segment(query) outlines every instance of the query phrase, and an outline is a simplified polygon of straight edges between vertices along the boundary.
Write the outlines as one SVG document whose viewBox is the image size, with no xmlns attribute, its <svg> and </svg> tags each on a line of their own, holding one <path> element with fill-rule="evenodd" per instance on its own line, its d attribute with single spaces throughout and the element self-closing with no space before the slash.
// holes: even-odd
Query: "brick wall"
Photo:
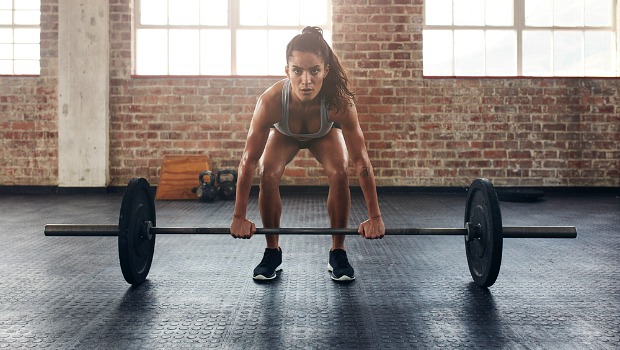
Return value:
<svg viewBox="0 0 620 350">
<path fill-rule="evenodd" d="M 358 98 L 358 111 L 379 185 L 426 186 L 464 186 L 476 177 L 489 177 L 498 185 L 592 186 L 620 186 L 620 79 L 496 79 L 492 78 L 426 79 L 422 77 L 422 0 L 333 0 L 334 48 L 351 73 Z M 111 78 L 110 105 L 111 117 L 110 174 L 113 185 L 124 185 L 130 177 L 143 176 L 157 184 L 162 157 L 167 154 L 208 154 L 217 169 L 237 167 L 257 95 L 280 78 L 200 78 L 190 77 L 148 78 L 131 76 L 131 0 L 111 0 Z M 2 78 L 0 93 L 0 116 L 3 149 L 0 167 L 0 184 L 37 184 L 41 178 L 52 185 L 56 180 L 56 116 L 54 52 L 56 45 L 55 24 L 43 24 L 50 43 L 43 60 L 47 72 L 36 78 Z M 320 166 L 303 150 L 287 169 L 283 184 L 314 185 L 325 183 Z M 53 1 L 44 1 L 44 18 L 55 19 Z M 26 147 L 18 146 L 23 142 L 30 142 Z"/>
<path fill-rule="evenodd" d="M 422 79 L 422 47 L 423 1 L 334 0 L 334 46 L 355 77 L 358 96 L 358 108 L 380 183 L 384 185 L 463 185 L 473 177 L 490 177 L 496 184 L 515 185 L 617 186 L 620 182 L 620 100 L 619 79 Z"/>
<path fill-rule="evenodd" d="M 41 76 L 0 76 L 0 185 L 56 185 L 58 172 L 57 143 L 57 56 L 58 8 L 56 0 L 41 0 L 42 13 L 41 20 Z"/>
</svg>

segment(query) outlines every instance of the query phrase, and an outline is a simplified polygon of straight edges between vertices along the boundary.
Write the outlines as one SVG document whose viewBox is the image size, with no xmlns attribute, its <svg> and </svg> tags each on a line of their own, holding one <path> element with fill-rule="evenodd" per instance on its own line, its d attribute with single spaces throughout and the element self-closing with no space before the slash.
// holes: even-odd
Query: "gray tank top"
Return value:
<svg viewBox="0 0 620 350">
<path fill-rule="evenodd" d="M 273 126 L 284 135 L 298 139 L 316 139 L 325 136 L 331 129 L 334 123 L 329 121 L 327 110 L 323 99 L 321 102 L 320 112 L 321 118 L 321 127 L 316 133 L 310 134 L 294 134 L 290 132 L 288 120 L 289 120 L 290 85 L 290 80 L 287 79 L 283 85 L 282 96 L 282 113 L 280 121 Z"/>
</svg>

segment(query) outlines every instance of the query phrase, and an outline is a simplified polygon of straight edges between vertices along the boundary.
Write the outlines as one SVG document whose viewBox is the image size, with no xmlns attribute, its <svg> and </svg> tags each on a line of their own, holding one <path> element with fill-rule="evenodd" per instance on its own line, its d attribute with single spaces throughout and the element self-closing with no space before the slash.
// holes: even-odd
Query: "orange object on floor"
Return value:
<svg viewBox="0 0 620 350">
<path fill-rule="evenodd" d="M 191 189 L 199 186 L 199 175 L 202 171 L 211 170 L 211 164 L 207 155 L 166 155 L 163 160 L 160 179 L 157 188 L 155 200 L 177 200 L 198 199 Z"/>
</svg>

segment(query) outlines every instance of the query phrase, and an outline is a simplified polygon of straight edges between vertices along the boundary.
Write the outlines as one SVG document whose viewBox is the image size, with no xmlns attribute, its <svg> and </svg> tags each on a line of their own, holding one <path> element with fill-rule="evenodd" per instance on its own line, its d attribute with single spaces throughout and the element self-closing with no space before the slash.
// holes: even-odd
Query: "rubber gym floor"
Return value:
<svg viewBox="0 0 620 350">
<path fill-rule="evenodd" d="M 116 237 L 44 237 L 43 230 L 46 223 L 93 224 L 117 224 L 122 193 L 24 194 L 0 194 L 0 238 L 2 245 L 0 260 L 0 348 L 87 349 L 363 349 L 469 348 L 484 349 L 616 349 L 620 347 L 620 202 L 617 189 L 595 193 L 546 192 L 543 200 L 534 203 L 500 202 L 504 226 L 553 225 L 577 226 L 577 239 L 505 239 L 501 269 L 496 284 L 485 290 L 474 285 L 467 266 L 464 243 L 462 237 L 389 237 L 372 242 L 353 236 L 346 238 L 350 263 L 355 267 L 357 280 L 346 285 L 331 281 L 326 270 L 330 236 L 281 236 L 285 269 L 273 283 L 256 283 L 251 279 L 252 270 L 262 257 L 265 239 L 259 235 L 250 240 L 235 240 L 228 236 L 186 235 L 158 235 L 153 263 L 147 281 L 139 287 L 129 286 L 120 271 Z M 387 227 L 462 227 L 466 192 L 444 193 L 379 192 L 379 200 Z M 209 226 L 228 227 L 234 202 L 156 201 L 158 226 Z M 282 227 L 328 227 L 324 191 L 283 192 Z M 366 218 L 363 198 L 359 192 L 353 191 L 350 228 Z M 256 195 L 250 198 L 249 217 L 260 226 Z"/>
</svg>

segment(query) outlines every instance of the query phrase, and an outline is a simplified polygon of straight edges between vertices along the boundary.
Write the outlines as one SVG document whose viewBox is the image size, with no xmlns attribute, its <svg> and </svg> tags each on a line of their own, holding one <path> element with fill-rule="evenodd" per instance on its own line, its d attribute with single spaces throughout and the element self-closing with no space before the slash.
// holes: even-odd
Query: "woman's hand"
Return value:
<svg viewBox="0 0 620 350">
<path fill-rule="evenodd" d="M 382 239 L 385 235 L 385 227 L 381 216 L 377 216 L 379 217 L 370 218 L 360 224 L 358 231 L 359 234 L 367 239 Z"/>
<path fill-rule="evenodd" d="M 256 227 L 254 223 L 244 217 L 233 217 L 233 219 L 230 228 L 231 237 L 243 239 L 247 239 L 251 238 L 256 231 Z"/>
</svg>

